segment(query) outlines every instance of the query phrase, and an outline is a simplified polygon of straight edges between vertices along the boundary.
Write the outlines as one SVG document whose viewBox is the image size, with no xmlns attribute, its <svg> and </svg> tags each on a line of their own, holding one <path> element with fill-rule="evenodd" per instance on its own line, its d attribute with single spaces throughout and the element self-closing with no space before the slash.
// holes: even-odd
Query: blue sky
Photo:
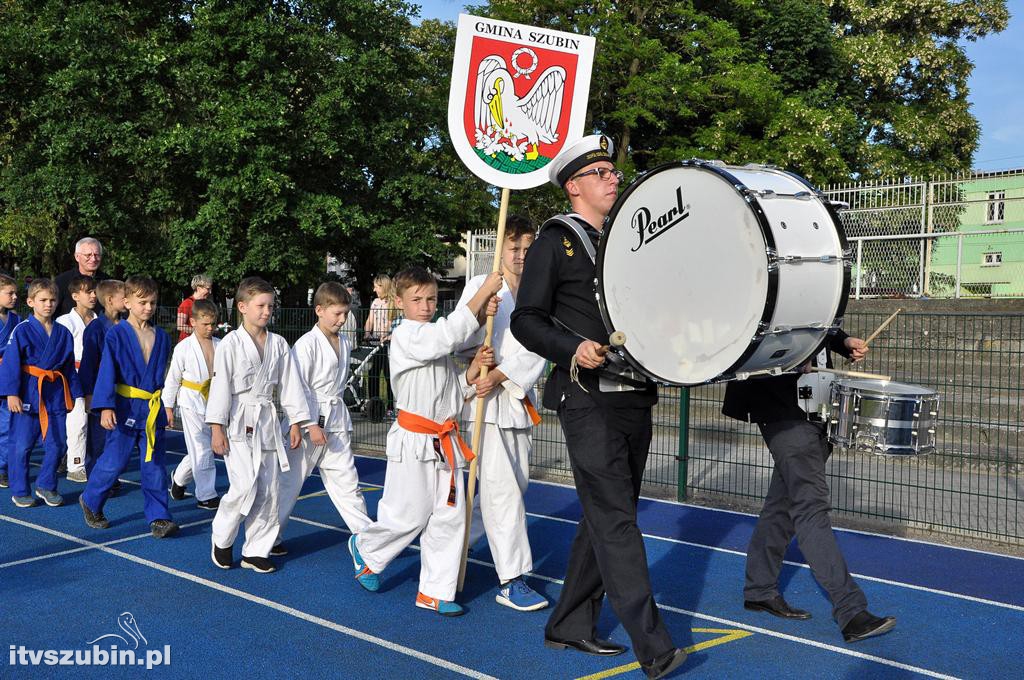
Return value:
<svg viewBox="0 0 1024 680">
<path fill-rule="evenodd" d="M 969 82 L 971 107 L 981 126 L 981 134 L 973 165 L 978 170 L 998 170 L 1024 167 L 1024 0 L 1008 0 L 1011 17 L 1008 28 L 1003 32 L 972 43 L 965 43 L 967 55 L 976 66 Z M 421 15 L 426 18 L 455 20 L 465 3 L 460 0 L 411 0 L 422 6 Z"/>
</svg>

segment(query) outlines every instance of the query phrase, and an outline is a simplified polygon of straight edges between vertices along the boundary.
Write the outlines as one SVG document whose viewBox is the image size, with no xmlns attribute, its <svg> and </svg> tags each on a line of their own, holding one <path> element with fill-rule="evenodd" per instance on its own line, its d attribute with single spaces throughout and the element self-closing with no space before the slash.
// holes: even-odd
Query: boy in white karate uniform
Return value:
<svg viewBox="0 0 1024 680">
<path fill-rule="evenodd" d="M 347 379 L 350 350 L 349 342 L 342 330 L 350 310 L 351 294 L 337 281 L 320 284 L 313 299 L 317 321 L 316 326 L 296 341 L 290 353 L 300 375 L 314 421 L 307 426 L 304 435 L 298 425 L 291 425 L 290 438 L 299 435 L 302 439 L 300 448 L 288 451 L 290 471 L 281 473 L 279 507 L 280 534 L 270 555 L 284 555 L 288 553 L 282 542 L 289 516 L 295 505 L 303 484 L 317 465 L 328 495 L 351 532 L 356 535 L 371 523 L 360 489 L 351 446 L 352 420 L 342 397 Z"/>
<path fill-rule="evenodd" d="M 96 284 L 92 276 L 75 276 L 69 283 L 68 290 L 75 304 L 74 308 L 66 314 L 57 317 L 55 321 L 69 330 L 73 338 L 76 370 L 80 366 L 83 355 L 83 339 L 87 326 L 97 317 L 94 310 L 97 301 Z M 86 459 L 88 420 L 84 396 L 75 400 L 74 408 L 67 414 L 66 426 L 67 430 L 67 480 L 84 484 L 87 480 Z"/>
<path fill-rule="evenodd" d="M 174 406 L 179 406 L 187 452 L 187 456 L 179 462 L 172 475 L 170 495 L 173 500 L 184 500 L 187 485 L 194 480 L 197 507 L 208 510 L 217 510 L 220 501 L 216 489 L 216 469 L 211 443 L 211 427 L 205 422 L 206 406 L 212 379 L 215 350 L 220 340 L 212 336 L 219 317 L 217 306 L 209 300 L 197 298 L 191 308 L 188 321 L 192 332 L 175 346 L 162 393 L 162 398 L 170 428 L 174 423 Z"/>
<path fill-rule="evenodd" d="M 475 506 L 470 539 L 471 546 L 485 531 L 499 581 L 499 587 L 495 598 L 498 603 L 520 611 L 533 611 L 547 607 L 548 601 L 524 583 L 523 576 L 534 568 L 527 530 L 524 497 L 529 481 L 529 457 L 532 450 L 532 428 L 541 420 L 533 404 L 538 404 L 533 386 L 543 373 L 546 361 L 523 347 L 511 333 L 510 322 L 525 256 L 534 239 L 535 233 L 529 220 L 513 217 L 508 220 L 501 257 L 504 284 L 499 294 L 501 300 L 493 325 L 493 360 L 497 364 L 481 379 L 475 362 L 467 372 L 465 384 L 469 387 L 464 418 L 467 423 L 474 423 L 478 395 L 485 398 L 483 425 L 478 449 L 479 501 Z M 485 276 L 476 276 L 467 283 L 459 304 L 465 305 L 485 282 Z M 476 347 L 484 341 L 484 332 L 482 328 L 471 338 L 470 347 Z"/>
<path fill-rule="evenodd" d="M 387 472 L 377 520 L 348 541 L 358 582 L 369 591 L 379 589 L 379 573 L 419 535 L 421 567 L 416 606 L 447 616 L 460 616 L 464 609 L 454 602 L 465 528 L 465 502 L 461 467 L 473 455 L 459 435 L 457 421 L 463 406 L 462 378 L 450 355 L 455 349 L 464 344 L 479 327 L 485 312 L 495 314 L 502 281 L 499 273 L 491 274 L 469 302 L 448 316 L 431 324 L 437 305 L 437 284 L 431 273 L 415 266 L 395 276 L 399 306 L 406 318 L 392 332 L 390 359 L 391 377 L 399 414 L 387 437 Z"/>
<path fill-rule="evenodd" d="M 235 300 L 242 318 L 242 326 L 224 337 L 215 351 L 214 370 L 206 412 L 206 422 L 211 425 L 211 444 L 215 454 L 224 456 L 230 485 L 220 502 L 213 524 L 211 557 L 215 565 L 223 569 L 231 569 L 234 543 L 243 518 L 246 527 L 241 566 L 262 573 L 271 573 L 277 569 L 268 557 L 279 531 L 278 504 L 279 471 L 288 472 L 290 467 L 273 398 L 276 388 L 281 407 L 289 424 L 305 425 L 312 419 L 301 382 L 284 337 L 266 331 L 275 306 L 275 290 L 269 283 L 257 277 L 248 277 L 239 284 Z M 298 448 L 300 441 L 296 437 L 290 441 L 291 448 Z"/>
</svg>

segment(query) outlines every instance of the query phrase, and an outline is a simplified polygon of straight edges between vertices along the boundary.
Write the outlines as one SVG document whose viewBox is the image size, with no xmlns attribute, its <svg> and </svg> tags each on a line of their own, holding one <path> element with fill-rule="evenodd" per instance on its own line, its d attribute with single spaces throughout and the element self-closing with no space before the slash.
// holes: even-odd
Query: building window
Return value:
<svg viewBox="0 0 1024 680">
<path fill-rule="evenodd" d="M 1002 262 L 1002 252 L 988 252 L 984 253 L 982 266 L 1000 266 Z"/>
<path fill-rule="evenodd" d="M 986 223 L 1000 223 L 1004 222 L 1005 216 L 1005 191 L 1000 191 L 988 192 L 987 214 Z"/>
</svg>

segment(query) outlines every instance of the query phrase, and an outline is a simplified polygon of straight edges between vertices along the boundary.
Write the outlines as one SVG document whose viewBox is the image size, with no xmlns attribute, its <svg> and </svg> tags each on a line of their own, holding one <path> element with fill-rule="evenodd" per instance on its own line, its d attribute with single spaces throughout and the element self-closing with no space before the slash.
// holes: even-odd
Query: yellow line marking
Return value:
<svg viewBox="0 0 1024 680">
<path fill-rule="evenodd" d="M 753 633 L 744 630 L 732 629 L 704 628 L 692 628 L 693 633 L 712 633 L 721 636 L 700 642 L 685 648 L 688 654 L 703 650 L 753 635 Z M 637 661 L 579 678 L 576 680 L 601 680 L 641 668 Z"/>
</svg>

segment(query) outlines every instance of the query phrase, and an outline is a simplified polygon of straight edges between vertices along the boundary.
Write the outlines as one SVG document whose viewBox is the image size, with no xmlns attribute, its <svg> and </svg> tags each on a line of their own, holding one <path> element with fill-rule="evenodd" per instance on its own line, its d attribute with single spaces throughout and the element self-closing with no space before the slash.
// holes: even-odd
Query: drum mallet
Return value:
<svg viewBox="0 0 1024 680">
<path fill-rule="evenodd" d="M 598 351 L 599 356 L 605 356 L 610 350 L 619 348 L 624 346 L 626 342 L 626 336 L 624 332 L 620 331 L 614 331 L 609 336 L 608 344 L 602 345 Z"/>
<path fill-rule="evenodd" d="M 832 369 L 824 367 L 811 367 L 810 371 L 817 372 L 831 373 L 841 377 L 858 378 L 886 381 L 891 381 L 891 376 L 866 372 Z"/>
</svg>

